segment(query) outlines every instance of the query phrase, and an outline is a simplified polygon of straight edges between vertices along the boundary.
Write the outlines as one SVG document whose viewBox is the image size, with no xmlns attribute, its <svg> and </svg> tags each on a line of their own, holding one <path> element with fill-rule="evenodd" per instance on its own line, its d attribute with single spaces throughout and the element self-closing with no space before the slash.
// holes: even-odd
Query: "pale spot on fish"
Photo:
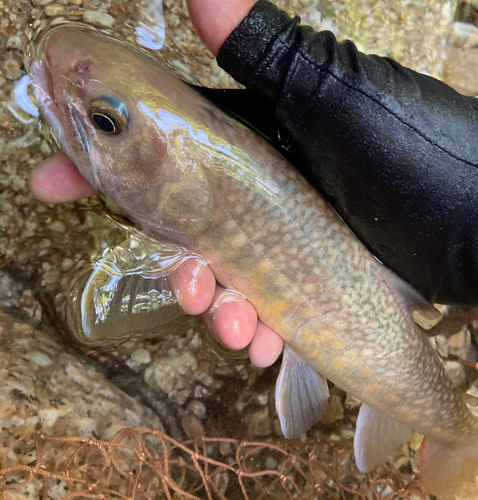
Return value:
<svg viewBox="0 0 478 500">
<path fill-rule="evenodd" d="M 395 394 L 391 394 L 393 395 L 388 395 L 386 398 L 388 402 L 396 402 L 400 401 L 401 398 L 397 395 Z"/>
<path fill-rule="evenodd" d="M 373 384 L 375 385 L 368 385 L 367 387 L 367 391 L 370 392 L 375 393 L 380 391 L 381 386 L 377 384 Z"/>
<path fill-rule="evenodd" d="M 333 365 L 336 367 L 344 367 L 348 365 L 347 360 L 341 359 L 336 359 L 333 361 Z"/>
<path fill-rule="evenodd" d="M 401 383 L 403 384 L 399 384 L 396 386 L 400 389 L 406 389 L 408 388 L 408 384 L 407 384 Z"/>
<path fill-rule="evenodd" d="M 346 344 L 342 341 L 343 340 L 337 339 L 334 344 L 334 347 L 338 349 L 342 349 L 346 347 Z"/>
<path fill-rule="evenodd" d="M 259 263 L 258 268 L 259 271 L 268 271 L 272 268 L 272 264 L 270 260 L 266 259 L 264 259 Z"/>
<path fill-rule="evenodd" d="M 435 410 L 433 409 L 429 409 L 425 411 L 424 410 L 424 415 L 431 415 L 435 413 Z"/>
<path fill-rule="evenodd" d="M 408 409 L 407 407 L 399 407 L 395 408 L 395 410 L 397 413 L 405 413 L 409 410 Z"/>
<path fill-rule="evenodd" d="M 415 403 L 416 404 L 420 405 L 424 404 L 427 400 L 425 399 L 418 399 L 420 400 L 416 400 Z"/>
<path fill-rule="evenodd" d="M 234 247 L 241 247 L 245 245 L 248 241 L 248 239 L 245 233 L 243 232 L 239 232 L 231 241 L 231 245 Z"/>
<path fill-rule="evenodd" d="M 287 279 L 282 275 L 278 275 L 275 280 L 276 284 L 280 285 L 284 285 L 287 284 Z"/>
<path fill-rule="evenodd" d="M 310 331 L 303 334 L 305 340 L 309 342 L 312 342 L 315 338 L 315 334 L 312 332 Z"/>
<path fill-rule="evenodd" d="M 432 432 L 437 433 L 442 431 L 442 428 L 440 427 L 436 427 L 432 429 Z"/>
</svg>

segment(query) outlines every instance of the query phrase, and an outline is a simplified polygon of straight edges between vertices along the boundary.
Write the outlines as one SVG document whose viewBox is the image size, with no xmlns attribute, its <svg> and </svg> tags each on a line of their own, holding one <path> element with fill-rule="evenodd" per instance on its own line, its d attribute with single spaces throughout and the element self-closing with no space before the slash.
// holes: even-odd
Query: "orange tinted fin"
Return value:
<svg viewBox="0 0 478 500">
<path fill-rule="evenodd" d="M 466 445 L 455 443 L 424 440 L 420 452 L 420 468 L 421 484 L 427 492 L 436 496 L 438 500 L 478 500 L 478 437 L 468 439 Z"/>
</svg>

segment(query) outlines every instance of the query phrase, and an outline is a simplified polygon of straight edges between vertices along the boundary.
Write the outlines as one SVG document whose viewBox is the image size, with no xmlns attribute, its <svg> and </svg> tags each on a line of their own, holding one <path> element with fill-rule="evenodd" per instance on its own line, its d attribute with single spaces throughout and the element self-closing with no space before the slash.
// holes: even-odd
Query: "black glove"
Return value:
<svg viewBox="0 0 478 500">
<path fill-rule="evenodd" d="M 245 19 L 225 42 L 218 55 L 218 63 L 249 90 L 217 93 L 213 99 L 245 119 L 268 136 L 286 155 L 308 180 L 321 191 L 353 231 L 383 263 L 415 287 L 429 300 L 449 304 L 478 305 L 478 99 L 462 96 L 443 83 L 405 68 L 387 58 L 362 55 L 349 40 L 339 44 L 330 32 L 316 33 L 308 26 L 299 26 L 299 18 L 292 19 L 265 0 L 260 0 Z M 281 130 L 281 139 L 277 141 L 277 129 Z"/>
</svg>

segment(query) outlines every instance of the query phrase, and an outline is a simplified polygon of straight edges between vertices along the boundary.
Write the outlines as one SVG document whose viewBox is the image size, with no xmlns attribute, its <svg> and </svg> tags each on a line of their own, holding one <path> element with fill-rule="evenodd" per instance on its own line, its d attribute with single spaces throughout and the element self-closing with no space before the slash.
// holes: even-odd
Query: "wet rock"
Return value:
<svg viewBox="0 0 478 500">
<path fill-rule="evenodd" d="M 118 21 L 124 22 L 126 20 L 130 18 L 132 14 L 132 10 L 128 3 L 124 1 L 124 3 L 114 5 L 109 8 L 108 13 L 112 16 Z"/>
<path fill-rule="evenodd" d="M 5 273 L 0 270 L 0 308 L 10 308 L 18 306 L 20 300 L 22 296 L 22 286 Z"/>
<path fill-rule="evenodd" d="M 204 405 L 201 401 L 195 400 L 194 400 L 189 403 L 187 410 L 191 413 L 195 415 L 200 419 L 204 419 L 206 415 L 206 409 Z"/>
<path fill-rule="evenodd" d="M 22 71 L 19 63 L 12 53 L 7 53 L 2 66 L 3 68 L 3 76 L 8 80 L 16 80 L 22 77 Z"/>
<path fill-rule="evenodd" d="M 228 488 L 229 484 L 229 473 L 226 471 L 220 471 L 213 476 L 213 482 L 216 488 L 220 493 L 224 495 L 226 492 Z"/>
<path fill-rule="evenodd" d="M 233 451 L 231 444 L 228 442 L 221 442 L 219 445 L 219 450 L 220 454 L 224 456 L 228 456 L 232 455 Z"/>
<path fill-rule="evenodd" d="M 52 3 L 45 6 L 45 14 L 49 17 L 57 17 L 63 15 L 65 11 L 65 6 L 59 3 Z"/>
<path fill-rule="evenodd" d="M 103 439 L 110 438 L 119 428 L 145 426 L 162 430 L 161 424 L 157 416 L 149 409 L 138 403 L 109 382 L 91 367 L 85 366 L 72 356 L 63 351 L 61 347 L 40 331 L 34 329 L 29 325 L 0 312 L 0 454 L 13 438 L 25 437 L 40 429 L 47 435 L 70 435 L 89 436 L 94 435 Z"/>
<path fill-rule="evenodd" d="M 45 353 L 43 352 L 35 351 L 31 353 L 30 358 L 31 361 L 40 367 L 46 367 L 50 366 L 53 362 L 51 358 Z"/>
<path fill-rule="evenodd" d="M 353 396 L 347 393 L 345 397 L 344 405 L 345 409 L 350 410 L 354 409 L 359 407 L 361 403 L 362 402 Z"/>
<path fill-rule="evenodd" d="M 164 358 L 157 362 L 153 362 L 145 371 L 145 380 L 151 387 L 159 389 L 167 393 L 171 393 L 175 389 L 183 389 L 188 383 L 188 379 L 187 374 L 197 369 L 197 361 L 191 353 L 187 352 L 183 354 Z"/>
<path fill-rule="evenodd" d="M 108 14 L 107 13 L 90 10 L 86 10 L 83 14 L 83 21 L 86 23 L 99 25 L 105 27 L 112 27 L 115 23 L 115 18 Z"/>
<path fill-rule="evenodd" d="M 424 436 L 415 432 L 412 439 L 409 444 L 410 448 L 415 451 L 419 450 L 423 442 Z"/>
<path fill-rule="evenodd" d="M 328 425 L 338 422 L 344 418 L 344 410 L 340 396 L 334 394 L 329 398 L 327 412 L 321 420 L 321 424 Z"/>
<path fill-rule="evenodd" d="M 271 434 L 272 428 L 270 417 L 270 414 L 268 406 L 263 407 L 258 409 L 244 415 L 244 422 L 246 426 L 247 430 L 248 437 L 252 439 L 261 436 L 267 436 Z"/>
<path fill-rule="evenodd" d="M 186 435 L 189 439 L 198 439 L 204 436 L 205 432 L 203 424 L 200 421 L 195 415 L 188 411 L 186 411 L 181 420 L 182 427 Z"/>
<path fill-rule="evenodd" d="M 16 35 L 11 37 L 10 37 L 7 42 L 7 48 L 14 49 L 21 49 L 22 47 L 22 41 L 20 36 Z"/>
<path fill-rule="evenodd" d="M 149 364 L 151 361 L 151 355 L 149 351 L 145 349 L 137 349 L 132 353 L 130 358 L 127 362 L 127 364 L 130 368 L 135 369 L 139 368 L 142 364 Z"/>
</svg>

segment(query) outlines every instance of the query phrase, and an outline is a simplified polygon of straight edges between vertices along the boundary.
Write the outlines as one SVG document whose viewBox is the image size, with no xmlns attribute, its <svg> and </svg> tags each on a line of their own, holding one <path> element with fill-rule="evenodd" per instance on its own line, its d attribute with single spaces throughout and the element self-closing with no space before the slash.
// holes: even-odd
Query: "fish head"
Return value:
<svg viewBox="0 0 478 500">
<path fill-rule="evenodd" d="M 113 37 L 76 23 L 69 23 L 52 28 L 43 35 L 37 46 L 35 59 L 30 69 L 35 95 L 42 115 L 49 124 L 55 137 L 69 157 L 92 186 L 98 189 L 144 226 L 169 231 L 198 233 L 204 231 L 211 223 L 214 206 L 213 190 L 202 166 L 183 147 L 181 159 L 174 144 L 181 143 L 190 125 L 184 115 L 182 101 L 192 100 L 188 92 L 194 92 L 148 55 Z"/>
</svg>

